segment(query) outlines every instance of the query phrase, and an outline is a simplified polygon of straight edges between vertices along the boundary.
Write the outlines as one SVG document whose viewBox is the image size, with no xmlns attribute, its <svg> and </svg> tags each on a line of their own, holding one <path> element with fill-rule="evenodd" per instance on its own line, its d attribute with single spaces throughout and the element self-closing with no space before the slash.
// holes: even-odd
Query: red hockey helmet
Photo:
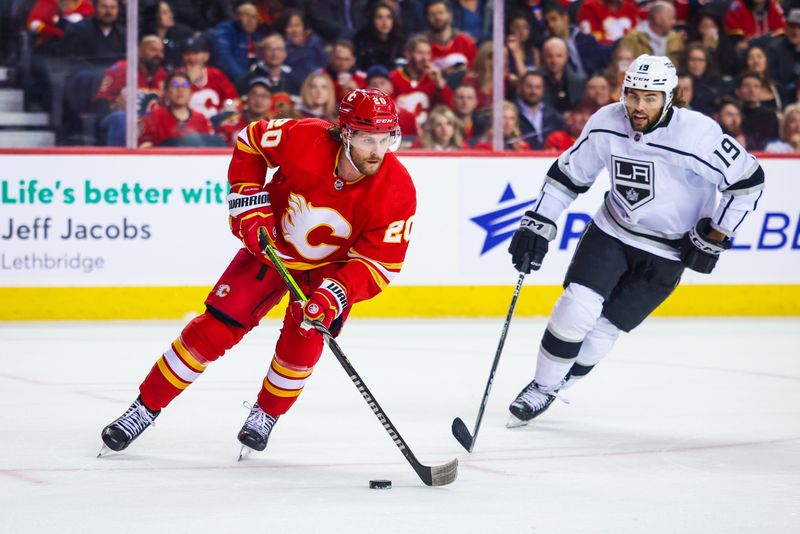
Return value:
<svg viewBox="0 0 800 534">
<path fill-rule="evenodd" d="M 398 112 L 392 99 L 379 89 L 369 88 L 365 89 L 354 89 L 346 94 L 339 105 L 339 126 L 344 129 L 372 132 L 394 132 L 398 127 Z"/>
</svg>

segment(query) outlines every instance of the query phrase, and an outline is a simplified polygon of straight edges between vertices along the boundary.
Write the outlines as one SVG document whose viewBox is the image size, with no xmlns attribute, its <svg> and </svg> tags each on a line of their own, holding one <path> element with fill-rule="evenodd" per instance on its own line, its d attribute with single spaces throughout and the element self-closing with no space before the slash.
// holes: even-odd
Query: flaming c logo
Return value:
<svg viewBox="0 0 800 534">
<path fill-rule="evenodd" d="M 321 238 L 319 243 L 309 243 L 309 236 L 316 228 L 327 227 L 330 231 L 330 237 L 346 239 L 352 235 L 352 228 L 349 222 L 338 212 L 328 207 L 315 207 L 301 195 L 292 193 L 289 197 L 286 211 L 281 220 L 285 240 L 293 245 L 300 255 L 309 260 L 321 260 L 333 254 L 340 246 L 326 243 Z"/>
</svg>

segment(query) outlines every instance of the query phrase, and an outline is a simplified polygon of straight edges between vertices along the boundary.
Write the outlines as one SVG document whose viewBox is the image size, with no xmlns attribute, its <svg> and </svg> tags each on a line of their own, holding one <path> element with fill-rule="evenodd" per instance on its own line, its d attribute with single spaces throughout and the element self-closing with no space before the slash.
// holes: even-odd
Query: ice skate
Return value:
<svg viewBox="0 0 800 534">
<path fill-rule="evenodd" d="M 118 452 L 123 450 L 147 428 L 153 424 L 160 411 L 152 411 L 145 406 L 142 402 L 141 396 L 139 396 L 126 411 L 123 415 L 105 427 L 101 433 L 101 437 L 104 445 L 97 457 L 101 457 L 112 451 Z"/>
<path fill-rule="evenodd" d="M 239 461 L 245 459 L 253 451 L 261 451 L 265 450 L 271 431 L 279 417 L 273 417 L 264 412 L 256 402 L 250 409 L 250 413 L 245 422 L 238 435 L 238 439 L 242 445 L 239 457 Z"/>
<path fill-rule="evenodd" d="M 552 402 L 557 398 L 556 394 L 559 390 L 559 387 L 548 388 L 541 386 L 534 380 L 523 389 L 509 407 L 511 415 L 506 425 L 507 428 L 513 428 L 526 425 L 536 417 L 548 409 Z M 560 384 L 563 385 L 564 381 Z"/>
</svg>

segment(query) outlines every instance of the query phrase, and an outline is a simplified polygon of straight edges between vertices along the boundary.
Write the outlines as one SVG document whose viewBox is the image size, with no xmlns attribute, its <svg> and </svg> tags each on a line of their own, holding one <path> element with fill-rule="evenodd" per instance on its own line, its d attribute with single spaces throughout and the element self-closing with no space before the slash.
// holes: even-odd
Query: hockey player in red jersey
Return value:
<svg viewBox="0 0 800 534">
<path fill-rule="evenodd" d="M 287 292 L 286 285 L 258 245 L 258 231 L 265 227 L 273 246 L 308 298 L 305 305 L 292 300 L 285 311 L 282 328 L 269 369 L 238 438 L 245 447 L 263 451 L 274 423 L 295 403 L 321 355 L 324 338 L 310 325 L 316 320 L 337 336 L 353 305 L 376 296 L 398 274 L 404 260 L 416 206 L 416 192 L 408 172 L 392 152 L 400 143 L 397 112 L 392 100 L 378 89 L 356 89 L 346 94 L 339 107 L 338 127 L 319 119 L 276 119 L 251 123 L 239 133 L 227 175 L 232 189 L 228 198 L 231 230 L 244 244 L 207 297 L 206 312 L 193 319 L 160 357 L 140 386 L 140 395 L 125 413 L 102 431 L 103 444 L 116 452 L 124 449 L 148 427 L 164 407 L 200 376 L 207 367 L 242 339 Z M 266 181 L 268 170 L 279 167 L 270 181 Z"/>
</svg>

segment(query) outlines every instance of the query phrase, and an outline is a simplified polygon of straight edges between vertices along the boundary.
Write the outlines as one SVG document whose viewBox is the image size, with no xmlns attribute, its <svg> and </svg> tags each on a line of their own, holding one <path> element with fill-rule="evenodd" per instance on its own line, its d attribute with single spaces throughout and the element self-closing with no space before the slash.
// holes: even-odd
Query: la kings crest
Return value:
<svg viewBox="0 0 800 534">
<path fill-rule="evenodd" d="M 631 210 L 637 209 L 655 198 L 654 175 L 654 162 L 637 160 L 612 155 L 612 171 L 611 175 L 614 193 L 623 204 Z"/>
</svg>

